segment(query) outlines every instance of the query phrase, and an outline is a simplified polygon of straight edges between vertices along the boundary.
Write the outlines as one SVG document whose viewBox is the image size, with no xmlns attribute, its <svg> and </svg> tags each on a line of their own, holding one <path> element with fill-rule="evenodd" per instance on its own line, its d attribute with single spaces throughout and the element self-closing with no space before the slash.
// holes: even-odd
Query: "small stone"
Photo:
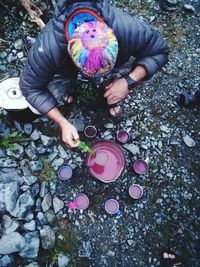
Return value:
<svg viewBox="0 0 200 267">
<path fill-rule="evenodd" d="M 39 237 L 37 231 L 33 232 L 27 233 L 23 236 L 26 242 L 24 247 L 23 250 L 20 251 L 19 254 L 21 257 L 29 259 L 33 259 L 37 258 L 38 255 L 40 242 Z"/>
<path fill-rule="evenodd" d="M 13 266 L 13 260 L 12 256 L 8 255 L 6 255 L 0 258 L 0 266 L 3 267 L 8 267 Z"/>
<path fill-rule="evenodd" d="M 6 235 L 16 231 L 19 226 L 18 222 L 13 221 L 10 216 L 9 216 L 5 214 L 4 214 L 2 218 L 2 223 L 4 232 Z"/>
<path fill-rule="evenodd" d="M 17 232 L 13 232 L 7 235 L 4 235 L 0 240 L 0 254 L 5 255 L 5 254 L 9 254 L 20 251 L 25 245 L 25 239 Z"/>
<path fill-rule="evenodd" d="M 28 135 L 30 135 L 32 132 L 33 127 L 32 124 L 28 123 L 25 123 L 24 126 L 24 132 Z"/>
<path fill-rule="evenodd" d="M 40 137 L 42 142 L 44 146 L 48 146 L 47 147 L 52 145 L 54 140 L 54 139 L 55 138 L 44 135 L 41 135 Z"/>
<path fill-rule="evenodd" d="M 51 227 L 47 225 L 43 227 L 40 231 L 40 235 L 42 246 L 45 249 L 52 249 L 54 247 L 55 241 L 55 234 L 51 228 L 49 228 Z"/>
<path fill-rule="evenodd" d="M 129 246 L 133 246 L 132 245 L 134 241 L 132 239 L 128 239 L 127 242 Z"/>
<path fill-rule="evenodd" d="M 129 151 L 134 155 L 138 154 L 139 152 L 139 147 L 133 144 L 126 144 L 122 146 L 127 149 Z"/>
<path fill-rule="evenodd" d="M 60 166 L 61 167 L 64 163 L 64 159 L 62 158 L 58 158 L 54 159 L 52 163 L 52 167 L 53 167 L 56 172 Z"/>
<path fill-rule="evenodd" d="M 23 52 L 19 52 L 18 54 L 17 52 L 17 56 L 19 59 L 23 58 L 24 54 Z"/>
<path fill-rule="evenodd" d="M 37 181 L 38 179 L 38 177 L 36 176 L 31 175 L 33 176 L 24 176 L 22 177 L 25 183 L 29 185 L 31 185 Z"/>
<path fill-rule="evenodd" d="M 50 194 L 46 194 L 43 200 L 41 205 L 42 207 L 43 212 L 46 212 L 52 205 L 52 199 Z"/>
<path fill-rule="evenodd" d="M 83 241 L 81 247 L 79 249 L 79 257 L 90 257 L 92 253 L 92 246 L 90 242 L 91 241 Z"/>
<path fill-rule="evenodd" d="M 22 47 L 23 43 L 22 39 L 17 39 L 14 43 L 14 47 L 16 50 L 20 50 Z"/>
<path fill-rule="evenodd" d="M 195 12 L 195 10 L 194 6 L 187 4 L 186 3 L 183 7 L 183 9 L 187 12 Z"/>
<path fill-rule="evenodd" d="M 36 224 L 34 220 L 32 220 L 29 222 L 24 224 L 24 228 L 29 231 L 35 231 L 36 229 Z"/>
<path fill-rule="evenodd" d="M 183 140 L 185 144 L 189 147 L 194 147 L 195 145 L 195 141 L 188 135 L 183 135 Z"/>
<path fill-rule="evenodd" d="M 165 132 L 169 132 L 168 126 L 167 128 L 165 125 L 161 125 L 160 128 L 161 131 Z"/>
<path fill-rule="evenodd" d="M 31 188 L 31 194 L 34 199 L 37 195 L 38 195 L 40 191 L 40 187 L 39 183 L 36 183 L 32 185 Z"/>
<path fill-rule="evenodd" d="M 53 200 L 53 204 L 54 212 L 56 213 L 59 212 L 62 208 L 63 210 L 64 204 L 64 202 L 57 197 L 54 197 Z"/>
<path fill-rule="evenodd" d="M 107 129 L 113 129 L 114 125 L 112 123 L 108 123 L 103 126 Z"/>
<path fill-rule="evenodd" d="M 46 213 L 45 211 L 45 216 L 47 220 L 50 224 L 54 222 L 56 218 L 54 211 L 51 209 L 49 209 Z"/>
<path fill-rule="evenodd" d="M 11 150 L 8 149 L 7 151 L 7 155 L 13 157 L 17 159 L 21 158 L 24 154 L 24 150 L 23 146 L 20 145 L 15 143 L 13 149 Z"/>
<path fill-rule="evenodd" d="M 34 141 L 38 140 L 40 137 L 40 132 L 39 131 L 35 129 L 30 136 Z"/>
<path fill-rule="evenodd" d="M 0 74 L 2 72 L 3 73 L 7 71 L 7 69 L 5 65 L 1 65 L 0 63 Z"/>
<path fill-rule="evenodd" d="M 58 258 L 58 267 L 67 267 L 70 260 L 68 256 L 63 254 L 64 253 L 59 253 Z"/>
<path fill-rule="evenodd" d="M 30 161 L 29 163 L 30 167 L 33 172 L 38 172 L 42 170 L 43 170 L 44 166 L 41 160 L 37 160 L 39 161 Z"/>
<path fill-rule="evenodd" d="M 39 267 L 38 263 L 36 262 L 31 262 L 30 264 L 23 266 L 26 267 Z"/>
<path fill-rule="evenodd" d="M 0 58 L 3 59 L 7 56 L 7 53 L 4 51 L 0 53 Z"/>
<path fill-rule="evenodd" d="M 108 250 L 106 254 L 109 256 L 114 257 L 115 256 L 115 252 L 114 251 Z"/>
</svg>

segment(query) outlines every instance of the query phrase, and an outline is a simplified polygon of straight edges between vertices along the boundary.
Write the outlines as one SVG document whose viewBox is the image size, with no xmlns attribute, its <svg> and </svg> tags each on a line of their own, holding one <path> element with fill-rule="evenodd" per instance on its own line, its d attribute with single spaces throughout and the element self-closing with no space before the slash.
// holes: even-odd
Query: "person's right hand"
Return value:
<svg viewBox="0 0 200 267">
<path fill-rule="evenodd" d="M 61 125 L 59 126 L 61 126 L 62 134 L 62 140 L 65 144 L 71 148 L 76 147 L 78 146 L 80 142 L 79 137 L 79 135 L 76 128 L 70 123 L 67 121 L 66 121 Z"/>
</svg>

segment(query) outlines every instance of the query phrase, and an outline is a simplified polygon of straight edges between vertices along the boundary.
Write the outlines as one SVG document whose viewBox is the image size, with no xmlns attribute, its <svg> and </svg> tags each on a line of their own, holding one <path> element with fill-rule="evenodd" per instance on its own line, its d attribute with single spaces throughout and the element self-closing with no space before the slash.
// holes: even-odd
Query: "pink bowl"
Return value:
<svg viewBox="0 0 200 267">
<path fill-rule="evenodd" d="M 125 164 L 125 160 L 124 153 L 120 146 L 113 142 L 113 141 L 102 140 L 94 143 L 92 146 L 93 151 L 98 155 L 98 153 L 102 153 L 107 154 L 108 158 L 106 162 L 104 164 L 100 165 L 96 162 L 95 163 L 95 158 L 91 155 L 87 155 L 86 160 L 86 164 L 88 168 L 89 173 L 94 177 L 99 180 L 105 183 L 113 182 L 114 181 L 119 178 L 119 177 L 122 173 L 124 169 Z M 95 167 L 97 166 L 98 168 Z"/>
</svg>

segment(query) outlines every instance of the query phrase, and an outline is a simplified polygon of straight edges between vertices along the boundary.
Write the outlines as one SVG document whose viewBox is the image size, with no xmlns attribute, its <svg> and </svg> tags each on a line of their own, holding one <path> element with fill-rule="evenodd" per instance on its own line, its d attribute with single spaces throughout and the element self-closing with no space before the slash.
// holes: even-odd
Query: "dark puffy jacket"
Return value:
<svg viewBox="0 0 200 267">
<path fill-rule="evenodd" d="M 144 66 L 150 79 L 167 61 L 168 55 L 168 46 L 159 33 L 150 26 L 126 14 L 114 7 L 110 6 L 106 0 L 87 1 L 79 0 L 64 0 L 59 1 L 53 17 L 47 24 L 30 50 L 27 62 L 24 70 L 20 78 L 20 86 L 23 93 L 29 103 L 41 113 L 45 114 L 54 107 L 58 105 L 57 101 L 47 88 L 47 86 L 55 74 L 61 74 L 68 78 L 76 77 L 77 71 L 70 58 L 67 52 L 67 46 L 64 28 L 67 18 L 75 11 L 81 8 L 87 8 L 96 12 L 98 16 L 102 17 L 107 24 L 112 28 L 117 38 L 119 45 L 119 50 L 116 67 L 118 67 L 126 62 L 131 56 L 135 57 L 135 65 L 140 65 Z"/>
</svg>

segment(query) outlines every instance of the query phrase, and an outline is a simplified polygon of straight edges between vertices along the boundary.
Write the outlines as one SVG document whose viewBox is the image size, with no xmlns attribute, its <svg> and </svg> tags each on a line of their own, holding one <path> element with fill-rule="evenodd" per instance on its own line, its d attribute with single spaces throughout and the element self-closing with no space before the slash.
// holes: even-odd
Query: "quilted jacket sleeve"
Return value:
<svg viewBox="0 0 200 267">
<path fill-rule="evenodd" d="M 44 31 L 39 35 L 29 52 L 28 58 L 23 72 L 20 78 L 20 87 L 24 96 L 29 103 L 42 114 L 46 114 L 51 109 L 58 104 L 55 98 L 47 88 L 48 83 L 50 82 L 53 76 L 56 72 L 56 64 L 59 59 L 58 51 L 56 41 L 52 32 L 47 29 L 51 26 L 47 24 Z"/>
<path fill-rule="evenodd" d="M 110 7 L 109 9 L 103 11 L 108 13 L 104 14 L 107 18 L 107 24 L 111 25 L 117 37 L 119 44 L 119 54 L 118 59 L 122 58 L 126 60 L 131 56 L 135 57 L 135 65 L 142 65 L 146 69 L 148 76 L 147 78 L 151 78 L 159 69 L 167 63 L 168 59 L 169 48 L 166 42 L 158 31 L 153 28 L 149 25 L 136 19 L 121 11 L 114 7 Z"/>
</svg>

